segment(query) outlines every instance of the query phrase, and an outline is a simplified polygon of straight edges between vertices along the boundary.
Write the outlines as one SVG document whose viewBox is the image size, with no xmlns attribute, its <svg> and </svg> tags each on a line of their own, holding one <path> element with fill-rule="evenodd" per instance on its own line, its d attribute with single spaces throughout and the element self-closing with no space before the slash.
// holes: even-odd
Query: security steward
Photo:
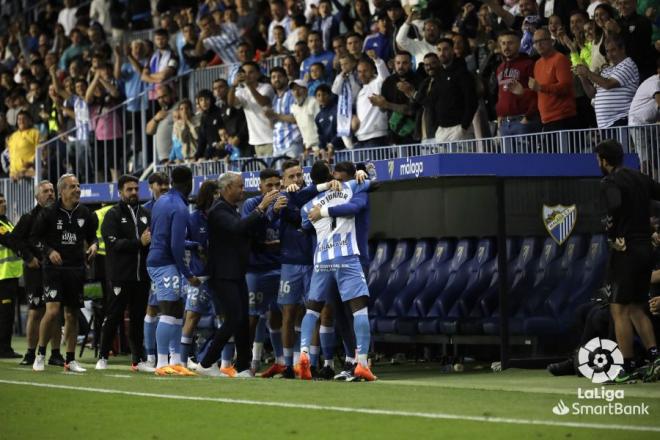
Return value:
<svg viewBox="0 0 660 440">
<path fill-rule="evenodd" d="M 38 351 L 32 370 L 41 371 L 45 370 L 45 353 L 52 323 L 58 316 L 62 305 L 64 305 L 66 353 L 64 370 L 74 372 L 83 372 L 87 371 L 75 359 L 76 338 L 78 333 L 78 309 L 83 306 L 83 298 L 85 279 L 85 265 L 93 261 L 97 248 L 96 234 L 97 218 L 86 206 L 80 204 L 80 183 L 74 174 L 64 174 L 58 179 L 57 190 L 60 197 L 52 207 L 44 208 L 38 215 L 32 230 L 32 240 L 40 245 L 44 258 L 43 262 L 44 272 L 44 292 L 46 304 L 46 311 L 40 325 Z"/>
<path fill-rule="evenodd" d="M 143 314 L 147 305 L 150 283 L 146 267 L 146 259 L 151 241 L 150 224 L 150 212 L 139 205 L 138 193 L 139 183 L 138 179 L 129 175 L 122 175 L 117 182 L 121 201 L 106 212 L 101 228 L 102 237 L 106 247 L 108 262 L 106 268 L 111 291 L 108 299 L 105 319 L 102 327 L 100 356 L 96 366 L 97 371 L 107 369 L 109 351 L 119 323 L 123 321 L 123 313 L 128 305 L 130 315 L 129 342 L 132 359 L 131 370 L 136 371 L 152 372 L 156 370 L 142 362 L 143 356 Z"/>
<path fill-rule="evenodd" d="M 35 197 L 37 204 L 32 210 L 22 215 L 12 233 L 18 242 L 21 256 L 23 260 L 24 286 L 27 299 L 28 311 L 26 326 L 27 342 L 27 352 L 19 365 L 32 366 L 35 359 L 38 340 L 40 323 L 45 311 L 42 270 L 41 263 L 43 257 L 41 251 L 30 239 L 31 231 L 36 218 L 43 208 L 54 205 L 56 199 L 54 186 L 49 180 L 44 180 L 39 183 Z M 47 364 L 64 367 L 64 359 L 60 352 L 61 336 L 60 318 L 55 321 L 51 334 L 51 355 Z"/>
<path fill-rule="evenodd" d="M 17 255 L 18 247 L 16 241 L 11 234 L 14 226 L 6 216 L 7 202 L 3 194 L 0 194 L 0 358 L 21 358 L 20 354 L 15 353 L 11 345 L 15 313 L 15 304 L 17 300 L 18 290 L 19 285 L 18 282 L 23 273 L 23 268 L 21 258 Z"/>
</svg>

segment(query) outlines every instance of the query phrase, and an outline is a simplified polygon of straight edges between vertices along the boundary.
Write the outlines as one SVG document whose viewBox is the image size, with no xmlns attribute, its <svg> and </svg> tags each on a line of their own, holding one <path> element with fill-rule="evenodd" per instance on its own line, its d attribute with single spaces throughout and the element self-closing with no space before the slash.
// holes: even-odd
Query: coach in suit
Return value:
<svg viewBox="0 0 660 440">
<path fill-rule="evenodd" d="M 265 195 L 262 201 L 248 217 L 241 219 L 237 204 L 244 198 L 244 184 L 241 174 L 225 173 L 218 180 L 221 195 L 208 213 L 209 241 L 209 271 L 213 300 L 217 310 L 221 310 L 224 315 L 224 322 L 216 332 L 206 354 L 202 360 L 198 372 L 205 375 L 219 376 L 220 372 L 214 364 L 218 358 L 223 347 L 230 337 L 234 334 L 237 353 L 236 369 L 240 376 L 250 376 L 254 374 L 249 370 L 250 360 L 250 348 L 248 318 L 248 292 L 245 278 L 250 248 L 251 235 L 258 230 L 266 220 L 266 212 L 269 206 L 277 197 L 279 193 L 276 189 Z"/>
</svg>

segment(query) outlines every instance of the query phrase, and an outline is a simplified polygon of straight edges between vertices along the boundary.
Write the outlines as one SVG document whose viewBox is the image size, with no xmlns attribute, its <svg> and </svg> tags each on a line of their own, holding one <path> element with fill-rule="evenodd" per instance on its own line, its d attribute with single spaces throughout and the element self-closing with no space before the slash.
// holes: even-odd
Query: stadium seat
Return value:
<svg viewBox="0 0 660 440">
<path fill-rule="evenodd" d="M 521 245 L 520 252 L 514 263 L 512 277 L 510 278 L 508 293 L 508 304 L 510 316 L 514 315 L 521 303 L 524 293 L 529 291 L 532 285 L 534 278 L 534 272 L 540 251 L 539 239 L 535 237 L 529 237 L 524 239 Z M 485 296 L 480 299 L 484 319 L 483 326 L 484 333 L 492 335 L 499 333 L 499 293 L 497 289 L 489 289 L 490 296 Z M 516 329 L 518 333 L 522 329 Z M 510 331 L 515 331 L 512 327 Z"/>
<path fill-rule="evenodd" d="M 397 264 L 410 257 L 408 248 L 403 245 L 394 251 L 394 242 L 391 240 L 381 240 L 376 246 L 373 258 L 369 267 L 368 285 L 370 294 L 370 304 L 373 303 L 373 298 L 385 288 L 389 274 L 390 266 L 392 262 L 393 254 L 397 254 Z"/>
<path fill-rule="evenodd" d="M 573 270 L 566 274 L 566 282 L 563 283 L 548 296 L 544 306 L 545 315 L 530 317 L 524 321 L 524 334 L 535 335 L 556 335 L 565 333 L 569 330 L 574 318 L 573 313 L 577 306 L 587 301 L 598 288 L 602 286 L 608 254 L 608 247 L 605 235 L 598 234 L 592 237 L 588 246 L 588 250 L 585 257 L 573 265 Z"/>
<path fill-rule="evenodd" d="M 415 244 L 413 256 L 407 261 L 394 267 L 395 254 L 386 288 L 374 299 L 373 314 L 378 317 L 385 317 L 395 298 L 404 288 L 409 282 L 414 280 L 414 274 L 431 256 L 431 252 L 433 243 L 431 239 L 421 239 Z"/>
<path fill-rule="evenodd" d="M 494 239 L 486 238 L 478 242 L 474 258 L 466 264 L 465 271 L 467 274 L 467 284 L 456 300 L 447 314 L 447 318 L 440 321 L 439 326 L 440 332 L 444 334 L 457 334 L 459 320 L 464 317 L 469 313 L 469 303 L 473 303 L 475 297 L 484 291 L 489 285 L 493 277 L 493 272 L 496 267 L 493 263 L 495 255 L 495 249 L 496 247 Z M 468 308 L 468 312 L 464 311 Z"/>
<path fill-rule="evenodd" d="M 445 317 L 439 315 L 439 309 L 435 307 L 435 302 L 447 289 L 458 290 L 458 287 L 463 288 L 467 281 L 467 275 L 464 271 L 465 264 L 473 257 L 476 246 L 473 239 L 461 239 L 456 246 L 456 249 L 452 258 L 445 270 L 436 270 L 429 279 L 421 293 L 416 297 L 410 310 L 409 315 L 419 317 L 418 327 L 418 331 L 423 334 L 438 334 L 438 318 Z"/>
<path fill-rule="evenodd" d="M 433 250 L 433 257 L 424 262 L 410 277 L 405 287 L 395 296 L 392 304 L 385 316 L 377 318 L 376 327 L 378 332 L 385 333 L 399 333 L 411 335 L 416 333 L 417 326 L 416 324 L 417 318 L 407 316 L 415 298 L 424 287 L 432 273 L 436 270 L 440 262 L 439 257 L 449 258 L 448 253 L 453 252 L 454 244 L 453 240 L 447 239 L 440 239 Z"/>
</svg>

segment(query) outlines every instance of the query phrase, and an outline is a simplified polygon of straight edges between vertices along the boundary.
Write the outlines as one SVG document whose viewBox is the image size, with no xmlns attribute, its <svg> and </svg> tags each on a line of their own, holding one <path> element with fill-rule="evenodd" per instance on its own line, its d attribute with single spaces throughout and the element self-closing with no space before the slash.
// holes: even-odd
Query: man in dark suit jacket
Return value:
<svg viewBox="0 0 660 440">
<path fill-rule="evenodd" d="M 202 375 L 221 376 L 220 371 L 214 364 L 218 358 L 225 343 L 234 334 L 237 354 L 236 369 L 243 378 L 255 375 L 249 370 L 250 360 L 250 349 L 248 315 L 248 293 L 245 277 L 249 256 L 251 235 L 259 229 L 266 220 L 266 212 L 271 203 L 278 197 L 279 192 L 274 190 L 264 196 L 263 200 L 248 217 L 241 219 L 237 206 L 244 196 L 244 184 L 241 174 L 225 173 L 218 180 L 221 195 L 208 213 L 209 241 L 209 272 L 214 304 L 224 315 L 224 322 L 217 331 L 197 371 Z"/>
</svg>

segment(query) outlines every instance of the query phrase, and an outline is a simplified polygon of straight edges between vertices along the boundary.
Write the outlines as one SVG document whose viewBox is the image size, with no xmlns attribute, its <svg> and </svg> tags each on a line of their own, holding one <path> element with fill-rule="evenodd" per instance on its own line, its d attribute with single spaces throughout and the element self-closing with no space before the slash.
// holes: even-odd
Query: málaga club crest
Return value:
<svg viewBox="0 0 660 440">
<path fill-rule="evenodd" d="M 563 205 L 557 205 L 553 206 L 543 205 L 542 216 L 544 226 L 552 238 L 561 246 L 568 238 L 571 234 L 575 226 L 577 218 L 577 212 L 576 205 L 565 206 Z"/>
</svg>

